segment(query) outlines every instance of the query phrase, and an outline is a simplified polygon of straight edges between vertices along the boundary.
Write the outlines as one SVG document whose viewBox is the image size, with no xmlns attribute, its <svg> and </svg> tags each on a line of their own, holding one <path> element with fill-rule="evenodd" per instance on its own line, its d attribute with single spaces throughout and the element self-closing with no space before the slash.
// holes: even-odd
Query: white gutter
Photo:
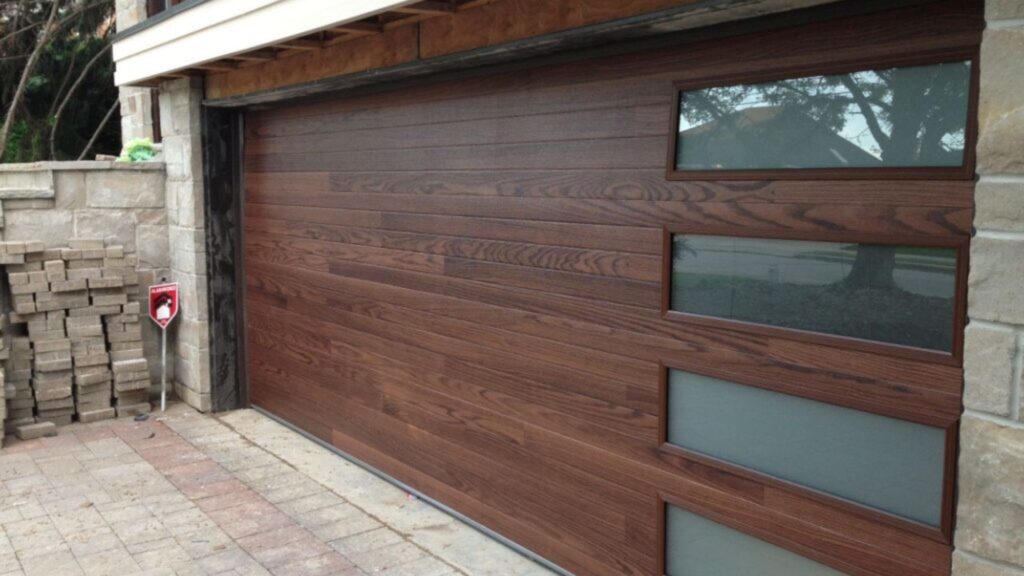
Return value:
<svg viewBox="0 0 1024 576">
<path fill-rule="evenodd" d="M 264 47 L 339 25 L 362 19 L 394 8 L 414 3 L 418 0 L 209 0 L 145 29 L 114 41 L 113 57 L 116 64 L 115 83 L 119 86 L 142 82 L 198 65 Z"/>
</svg>

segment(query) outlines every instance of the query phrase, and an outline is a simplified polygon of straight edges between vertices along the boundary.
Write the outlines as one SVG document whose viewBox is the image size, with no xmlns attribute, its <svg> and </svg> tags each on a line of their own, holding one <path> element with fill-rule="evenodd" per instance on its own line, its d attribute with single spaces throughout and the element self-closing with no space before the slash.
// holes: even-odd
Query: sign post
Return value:
<svg viewBox="0 0 1024 576">
<path fill-rule="evenodd" d="M 161 353 L 161 411 L 165 411 L 166 403 L 166 355 L 167 327 L 177 315 L 179 310 L 179 283 L 163 283 L 149 287 L 149 316 L 160 328 L 162 332 Z"/>
</svg>

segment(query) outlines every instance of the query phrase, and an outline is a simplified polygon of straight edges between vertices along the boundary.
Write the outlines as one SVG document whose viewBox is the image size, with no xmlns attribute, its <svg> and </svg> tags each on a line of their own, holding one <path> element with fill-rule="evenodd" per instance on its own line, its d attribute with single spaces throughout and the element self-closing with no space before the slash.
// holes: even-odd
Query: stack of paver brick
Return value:
<svg viewBox="0 0 1024 576">
<path fill-rule="evenodd" d="M 11 323 L 27 325 L 28 338 L 13 339 L 7 369 L 21 382 L 21 377 L 29 382 L 29 398 L 34 400 L 35 420 L 59 425 L 70 423 L 74 415 L 85 422 L 148 411 L 149 372 L 142 350 L 141 328 L 138 317 L 139 303 L 128 303 L 129 295 L 138 295 L 138 279 L 134 256 L 126 257 L 121 246 L 105 247 L 102 240 L 74 239 L 67 248 L 45 251 L 40 243 L 29 243 L 7 267 L 14 307 Z M 26 412 L 19 412 L 19 426 L 32 423 L 33 405 L 29 404 Z M 16 397 L 21 388 L 14 387 Z"/>
<path fill-rule="evenodd" d="M 34 423 L 34 409 L 35 403 L 31 386 L 32 364 L 32 350 L 28 338 L 24 336 L 10 336 L 8 358 L 5 363 L 5 380 L 7 412 L 7 419 L 5 423 L 5 433 L 13 433 L 18 426 Z"/>
</svg>

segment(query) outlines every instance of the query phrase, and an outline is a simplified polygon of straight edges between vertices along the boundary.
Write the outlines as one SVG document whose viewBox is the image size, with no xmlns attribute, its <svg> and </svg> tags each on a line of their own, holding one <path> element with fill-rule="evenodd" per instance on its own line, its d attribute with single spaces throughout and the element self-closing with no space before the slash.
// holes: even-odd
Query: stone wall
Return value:
<svg viewBox="0 0 1024 576">
<path fill-rule="evenodd" d="M 181 314 L 175 322 L 173 355 L 176 392 L 180 398 L 194 407 L 204 411 L 210 410 L 210 332 L 208 319 L 203 179 L 200 113 L 202 98 L 202 79 L 183 79 L 167 82 L 158 89 L 124 87 L 120 90 L 122 139 L 126 142 L 133 138 L 153 138 L 152 98 L 159 98 L 163 156 L 167 168 L 166 189 L 166 228 L 168 240 L 166 264 L 170 278 L 181 285 Z M 117 28 L 122 31 L 146 19 L 146 0 L 117 0 Z"/>
<path fill-rule="evenodd" d="M 170 276 L 170 259 L 164 165 L 159 163 L 72 162 L 46 162 L 31 164 L 0 164 L 0 237 L 4 241 L 38 240 L 50 247 L 65 247 L 70 238 L 104 238 L 107 243 L 123 245 L 127 253 L 136 253 L 139 259 L 140 285 L 143 290 L 163 277 Z M 159 361 L 160 348 L 159 331 L 147 320 L 143 325 L 144 347 L 155 385 L 159 385 L 160 366 Z M 174 382 L 174 363 L 168 363 L 168 380 Z M 174 332 L 169 337 L 169 355 L 173 358 Z"/>
<path fill-rule="evenodd" d="M 154 93 L 152 89 L 143 87 L 121 87 L 119 91 L 122 137 L 124 142 L 137 138 L 154 138 L 154 125 L 152 111 Z M 116 25 L 118 30 L 124 30 L 146 19 L 146 0 L 116 0 Z"/>
<path fill-rule="evenodd" d="M 182 314 L 178 321 L 175 368 L 178 396 L 203 412 L 211 409 L 211 384 L 205 227 L 205 208 L 201 151 L 201 124 L 202 80 L 197 78 L 185 78 L 161 84 L 159 95 L 163 136 L 163 151 L 167 172 L 167 209 L 170 244 L 170 266 L 172 278 L 181 284 Z"/>
<path fill-rule="evenodd" d="M 1024 576 L 1024 386 L 1022 382 L 1022 360 L 1024 356 L 1024 56 L 1024 3 L 1017 0 L 987 0 L 986 9 L 988 24 L 981 49 L 978 160 L 975 227 L 976 235 L 972 241 L 968 304 L 969 323 L 965 340 L 965 413 L 960 430 L 959 498 L 953 575 L 958 576 Z"/>
</svg>

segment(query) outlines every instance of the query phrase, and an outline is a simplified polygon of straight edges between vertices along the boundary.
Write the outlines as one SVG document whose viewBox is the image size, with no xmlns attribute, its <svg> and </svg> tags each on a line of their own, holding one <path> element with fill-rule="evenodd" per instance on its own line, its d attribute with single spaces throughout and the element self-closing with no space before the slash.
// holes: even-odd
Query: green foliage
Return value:
<svg viewBox="0 0 1024 576">
<path fill-rule="evenodd" d="M 113 65 L 109 53 L 102 55 L 84 78 L 62 113 L 54 141 L 56 158 L 50 158 L 50 134 L 58 106 L 90 60 L 109 45 L 114 29 L 114 0 L 56 0 L 61 3 L 57 19 L 58 27 L 47 44 L 29 78 L 21 104 L 15 112 L 15 128 L 0 159 L 5 162 L 27 162 L 52 159 L 63 160 L 77 158 L 118 96 L 118 91 L 113 82 Z M 34 48 L 51 6 L 51 0 L 23 0 L 16 2 L 0 2 L 0 121 L 9 108 L 29 55 Z M 120 124 L 116 116 L 103 128 L 91 153 L 116 154 L 120 147 Z"/>
<path fill-rule="evenodd" d="M 118 159 L 121 162 L 142 162 L 152 160 L 156 155 L 155 147 L 152 141 L 147 138 L 137 138 L 131 140 L 127 143 Z"/>
</svg>

